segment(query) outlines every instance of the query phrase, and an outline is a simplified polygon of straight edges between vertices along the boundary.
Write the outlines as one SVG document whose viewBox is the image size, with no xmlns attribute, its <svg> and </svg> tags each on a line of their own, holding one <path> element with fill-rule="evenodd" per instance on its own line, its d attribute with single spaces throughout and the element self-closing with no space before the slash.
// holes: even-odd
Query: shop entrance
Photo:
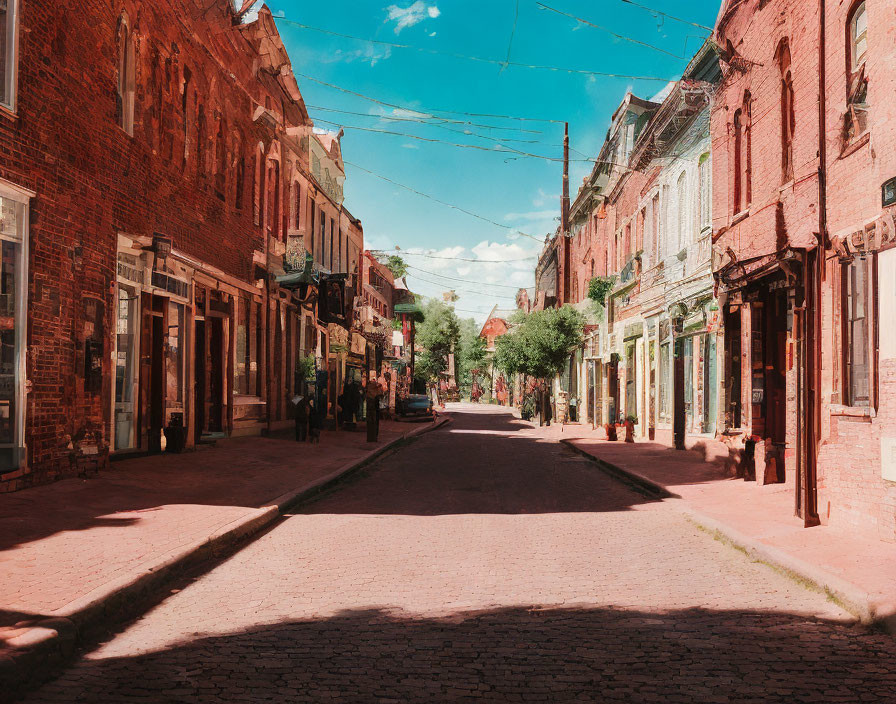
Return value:
<svg viewBox="0 0 896 704">
<path fill-rule="evenodd" d="M 766 441 L 764 483 L 783 483 L 785 479 L 785 457 L 787 445 L 787 414 L 786 391 L 788 318 L 788 301 L 786 288 L 775 288 L 767 285 L 760 295 L 760 299 L 752 304 L 752 355 L 752 423 L 753 433 Z"/>
<path fill-rule="evenodd" d="M 162 432 L 165 416 L 165 339 L 167 302 L 165 298 L 144 293 L 142 297 L 143 308 L 141 338 L 141 434 L 145 439 L 145 447 L 151 453 L 162 452 Z"/>
<path fill-rule="evenodd" d="M 203 433 L 218 433 L 224 430 L 223 388 L 224 384 L 224 340 L 223 319 L 216 317 L 197 318 L 195 322 L 194 392 L 194 427 L 195 437 L 199 438 Z"/>
<path fill-rule="evenodd" d="M 619 418 L 619 395 L 618 356 L 614 354 L 613 357 L 607 367 L 608 385 L 608 423 L 616 423 Z"/>
</svg>

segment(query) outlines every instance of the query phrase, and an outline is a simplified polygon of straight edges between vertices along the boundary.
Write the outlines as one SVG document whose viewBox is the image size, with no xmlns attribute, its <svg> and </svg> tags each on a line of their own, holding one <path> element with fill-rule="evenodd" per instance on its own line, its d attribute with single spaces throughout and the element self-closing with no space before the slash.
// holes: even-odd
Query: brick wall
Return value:
<svg viewBox="0 0 896 704">
<path fill-rule="evenodd" d="M 151 236 L 156 231 L 172 237 L 175 248 L 238 279 L 253 280 L 252 252 L 264 248 L 260 229 L 253 224 L 252 180 L 255 144 L 270 145 L 272 135 L 253 121 L 253 112 L 260 104 L 300 122 L 308 116 L 274 78 L 258 81 L 259 51 L 276 51 L 259 27 L 235 27 L 225 1 L 205 8 L 185 0 L 156 3 L 90 3 L 70 9 L 45 0 L 21 3 L 17 114 L 0 114 L 0 178 L 37 192 L 31 204 L 27 357 L 27 378 L 30 383 L 26 412 L 27 466 L 0 478 L 0 487 L 9 490 L 71 472 L 79 443 L 95 443 L 102 458 L 108 448 L 115 271 L 118 234 Z M 122 12 L 127 12 L 136 37 L 136 88 L 133 138 L 120 128 L 116 117 L 116 89 L 118 78 L 118 25 Z M 97 322 L 103 327 L 103 384 L 98 393 L 84 388 L 84 340 Z M 236 166 L 243 157 L 246 165 L 242 202 L 236 203 Z M 198 135 L 200 106 L 206 130 Z M 187 69 L 190 77 L 187 95 L 182 94 Z M 218 134 L 224 135 L 224 151 L 218 152 Z M 218 156 L 223 153 L 223 175 Z"/>
</svg>

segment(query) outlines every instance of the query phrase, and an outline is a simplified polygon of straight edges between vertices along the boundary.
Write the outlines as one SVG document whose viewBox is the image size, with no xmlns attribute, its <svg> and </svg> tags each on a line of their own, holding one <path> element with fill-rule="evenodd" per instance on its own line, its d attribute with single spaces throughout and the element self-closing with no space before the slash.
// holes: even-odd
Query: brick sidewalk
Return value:
<svg viewBox="0 0 896 704">
<path fill-rule="evenodd" d="M 412 431 L 432 426 L 383 421 L 378 444 L 367 444 L 363 427 L 353 432 L 323 432 L 320 444 L 298 444 L 287 434 L 269 438 L 250 437 L 223 441 L 216 447 L 178 455 L 166 454 L 114 462 L 108 470 L 87 479 L 68 479 L 0 497 L 0 661 L 6 644 L 14 654 L 17 647 L 33 647 L 41 629 L 24 627 L 46 619 L 69 618 L 78 626 L 78 614 L 134 578 L 165 566 L 196 547 L 243 526 L 233 537 L 249 534 L 277 516 L 277 502 L 353 465 Z"/>
<path fill-rule="evenodd" d="M 555 426 L 540 429 L 545 436 L 567 441 L 579 449 L 629 474 L 644 478 L 675 495 L 698 524 L 720 533 L 731 542 L 748 550 L 755 558 L 772 563 L 832 593 L 850 610 L 865 621 L 876 621 L 892 632 L 896 632 L 896 543 L 882 541 L 878 535 L 838 526 L 822 526 L 806 529 L 794 514 L 793 477 L 788 473 L 788 483 L 762 486 L 733 477 L 726 446 L 712 439 L 689 438 L 687 451 L 676 451 L 665 445 L 653 442 L 606 442 L 604 432 L 582 425 Z"/>
</svg>

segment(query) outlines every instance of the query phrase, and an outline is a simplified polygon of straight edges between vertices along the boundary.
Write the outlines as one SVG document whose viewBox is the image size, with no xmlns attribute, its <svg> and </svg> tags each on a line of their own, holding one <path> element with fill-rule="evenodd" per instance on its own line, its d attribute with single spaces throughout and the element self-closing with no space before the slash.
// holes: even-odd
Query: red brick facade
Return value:
<svg viewBox="0 0 896 704">
<path fill-rule="evenodd" d="M 269 11 L 262 9 L 256 22 L 241 24 L 225 0 L 202 7 L 181 1 L 149 5 L 128 1 L 105 5 L 85 5 L 73 11 L 48 2 L 20 2 L 17 93 L 14 110 L 0 110 L 0 189 L 28 202 L 27 245 L 27 306 L 23 307 L 25 364 L 14 384 L 25 405 L 19 421 L 21 436 L 0 474 L 0 490 L 12 490 L 104 464 L 115 449 L 152 450 L 175 411 L 183 417 L 188 446 L 206 432 L 232 432 L 288 420 L 287 399 L 296 388 L 293 371 L 301 353 L 327 354 L 309 328 L 317 325 L 315 300 L 278 287 L 272 279 L 283 272 L 282 254 L 311 249 L 312 218 L 325 211 L 330 219 L 322 234 L 330 251 L 345 243 L 343 252 L 327 261 L 331 271 L 345 270 L 364 248 L 360 222 L 345 216 L 328 183 L 311 173 L 308 142 L 312 126 Z M 134 386 L 127 411 L 119 408 L 121 369 Z M 133 68 L 122 69 L 122 50 Z M 162 402 L 153 401 L 159 383 Z"/>
</svg>

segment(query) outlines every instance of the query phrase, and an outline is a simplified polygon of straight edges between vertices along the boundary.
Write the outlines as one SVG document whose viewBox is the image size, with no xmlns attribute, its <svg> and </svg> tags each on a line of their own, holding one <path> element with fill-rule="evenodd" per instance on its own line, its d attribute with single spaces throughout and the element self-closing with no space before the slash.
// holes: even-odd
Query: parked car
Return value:
<svg viewBox="0 0 896 704">
<path fill-rule="evenodd" d="M 434 413 L 432 402 L 430 397 L 425 394 L 412 394 L 399 400 L 397 411 L 400 418 L 423 418 L 428 419 L 433 417 Z"/>
</svg>

